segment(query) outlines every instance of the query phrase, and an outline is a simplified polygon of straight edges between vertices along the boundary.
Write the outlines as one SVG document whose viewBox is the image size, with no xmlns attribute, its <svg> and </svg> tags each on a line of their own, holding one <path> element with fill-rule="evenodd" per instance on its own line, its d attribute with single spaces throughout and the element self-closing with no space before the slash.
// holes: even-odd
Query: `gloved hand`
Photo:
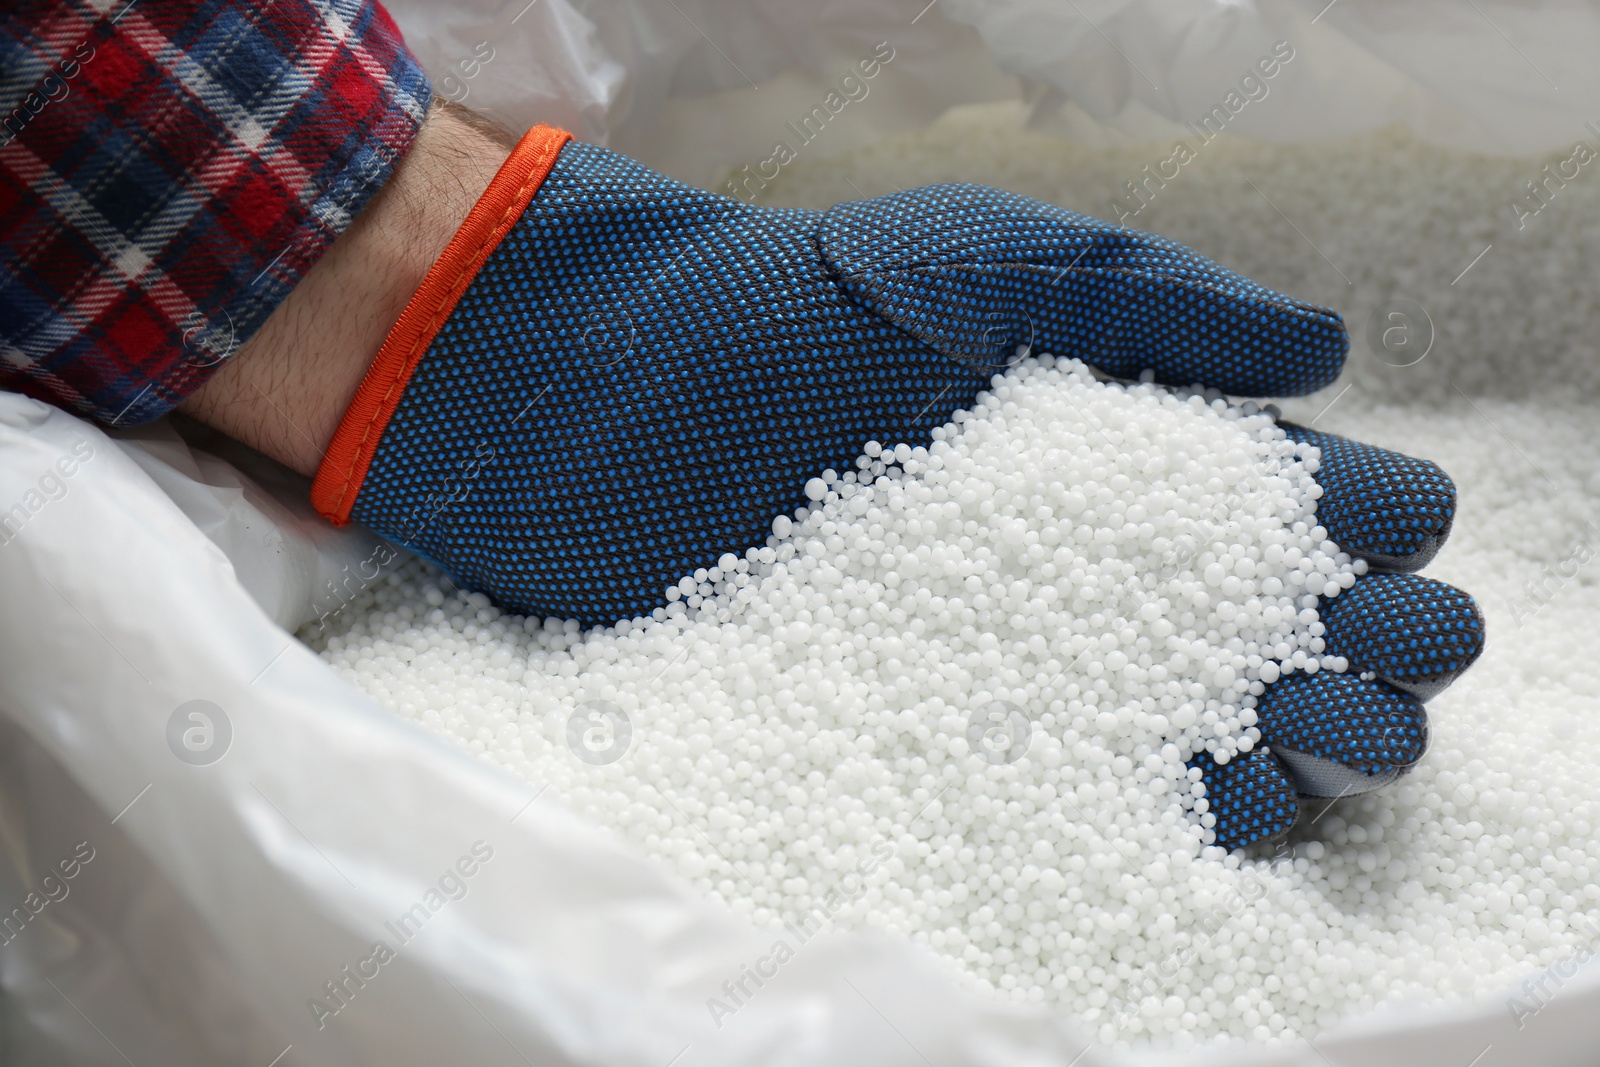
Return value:
<svg viewBox="0 0 1600 1067">
<path fill-rule="evenodd" d="M 524 137 L 394 327 L 337 430 L 312 488 L 318 510 L 337 523 L 354 518 L 416 550 L 511 611 L 605 623 L 650 612 L 677 578 L 764 540 L 773 517 L 796 508 L 808 478 L 853 461 L 866 441 L 921 443 L 987 385 L 1019 345 L 1081 359 L 1116 377 L 1153 369 L 1157 381 L 1253 396 L 1302 395 L 1335 380 L 1348 346 L 1340 316 L 1260 287 L 1174 244 L 998 190 L 966 185 L 935 186 L 818 211 L 762 208 L 679 184 L 618 155 L 541 126 Z M 1295 816 L 1295 789 L 1380 785 L 1420 755 L 1426 729 L 1418 701 L 1387 683 L 1449 678 L 1474 655 L 1481 627 L 1470 599 L 1444 586 L 1366 581 L 1335 602 L 1367 605 L 1328 622 L 1328 643 L 1382 678 L 1291 675 L 1262 699 L 1262 731 L 1276 754 L 1258 750 L 1221 768 L 1198 760 L 1219 842 L 1232 847 L 1285 830 Z M 1420 565 L 1449 529 L 1454 489 L 1433 465 L 1337 441 L 1323 467 L 1323 523 L 1342 548 L 1392 566 Z"/>
</svg>

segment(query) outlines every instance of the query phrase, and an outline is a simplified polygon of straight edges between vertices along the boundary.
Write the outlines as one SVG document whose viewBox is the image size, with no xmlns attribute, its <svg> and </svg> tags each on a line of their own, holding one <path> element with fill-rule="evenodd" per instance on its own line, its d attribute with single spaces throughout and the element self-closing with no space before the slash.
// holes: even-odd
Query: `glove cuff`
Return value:
<svg viewBox="0 0 1600 1067">
<path fill-rule="evenodd" d="M 542 125 L 533 127 L 522 137 L 392 327 L 339 424 L 314 478 L 310 499 L 318 512 L 336 525 L 346 525 L 378 443 L 419 361 L 488 257 L 518 221 L 572 135 L 563 130 Z"/>
</svg>

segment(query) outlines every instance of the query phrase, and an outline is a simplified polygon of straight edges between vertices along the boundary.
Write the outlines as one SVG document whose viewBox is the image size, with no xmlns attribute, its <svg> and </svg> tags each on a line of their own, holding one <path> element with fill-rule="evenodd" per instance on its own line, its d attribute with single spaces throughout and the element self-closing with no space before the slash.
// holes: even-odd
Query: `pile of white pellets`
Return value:
<svg viewBox="0 0 1600 1067">
<path fill-rule="evenodd" d="M 1579 401 L 1546 401 L 1534 425 L 1526 402 L 1470 397 L 1415 406 L 1335 389 L 1298 414 L 1303 421 L 1338 396 L 1320 426 L 1439 460 L 1463 488 L 1457 535 L 1431 573 L 1477 593 L 1489 620 L 1490 650 L 1469 676 L 1431 705 L 1433 749 L 1395 788 L 1323 806 L 1283 846 L 1242 857 L 1209 845 L 1207 801 L 1183 763 L 1202 746 L 1224 759 L 1255 744 L 1253 697 L 1281 670 L 1343 669 L 1322 655 L 1314 601 L 1354 582 L 1359 570 L 1315 526 L 1315 450 L 1299 453 L 1262 413 L 1147 387 L 1097 383 L 1072 362 L 1026 360 L 925 449 L 870 447 L 855 469 L 808 486 L 812 507 L 777 519 L 768 545 L 684 578 L 658 617 L 582 634 L 574 624 L 508 616 L 412 562 L 307 638 L 342 672 L 392 708 L 521 775 L 763 925 L 795 920 L 832 895 L 831 924 L 898 932 L 927 946 L 988 995 L 1049 1003 L 1113 1046 L 1310 1037 L 1385 1000 L 1439 1001 L 1500 991 L 1599 942 L 1600 723 L 1585 707 L 1600 678 L 1573 645 L 1594 628 L 1593 578 L 1584 567 L 1600 543 L 1583 505 L 1600 445 Z M 947 157 L 938 131 L 925 139 L 927 161 Z M 916 144 L 900 147 L 895 168 L 916 163 Z M 1517 1002 L 1536 1012 L 1547 991 Z"/>
<path fill-rule="evenodd" d="M 1204 909 L 1215 905 L 1195 863 L 1238 866 L 1214 846 L 1204 782 L 1185 763 L 1201 749 L 1223 762 L 1258 742 L 1253 701 L 1281 673 L 1346 667 L 1322 653 L 1317 598 L 1347 589 L 1361 572 L 1315 522 L 1317 449 L 1290 442 L 1266 412 L 1152 386 L 1102 383 L 1075 360 L 1025 358 L 922 448 L 870 444 L 854 469 L 812 479 L 806 509 L 776 518 L 767 544 L 684 578 L 653 617 L 580 633 L 568 622 L 501 616 L 481 597 L 449 596 L 418 567 L 379 590 L 370 615 L 327 643 L 327 656 L 398 711 L 465 741 L 594 820 L 616 829 L 762 926 L 804 922 L 832 895 L 849 899 L 829 920 L 910 935 L 957 960 L 982 988 L 1025 998 L 1091 1002 L 1106 977 L 1071 945 L 1107 937 L 1125 963 L 1157 973 L 1176 922 L 1167 897 Z M 1141 871 L 1169 892 L 1128 897 L 1129 872 Z"/>
</svg>

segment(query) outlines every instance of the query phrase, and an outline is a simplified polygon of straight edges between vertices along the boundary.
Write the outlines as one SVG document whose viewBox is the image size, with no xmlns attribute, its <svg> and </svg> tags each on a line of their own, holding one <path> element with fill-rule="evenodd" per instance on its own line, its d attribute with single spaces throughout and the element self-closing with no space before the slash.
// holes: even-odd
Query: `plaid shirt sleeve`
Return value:
<svg viewBox="0 0 1600 1067">
<path fill-rule="evenodd" d="M 252 335 L 378 190 L 413 140 L 431 95 L 428 81 L 386 11 L 371 0 L 10 0 L 0 7 L 0 388 L 20 391 L 105 423 L 128 426 L 158 417 L 193 391 Z"/>
</svg>

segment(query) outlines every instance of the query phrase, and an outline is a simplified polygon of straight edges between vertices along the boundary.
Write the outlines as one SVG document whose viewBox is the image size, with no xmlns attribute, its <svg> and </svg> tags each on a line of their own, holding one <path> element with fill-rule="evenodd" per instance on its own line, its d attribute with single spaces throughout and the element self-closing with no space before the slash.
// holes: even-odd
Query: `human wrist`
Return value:
<svg viewBox="0 0 1600 1067">
<path fill-rule="evenodd" d="M 307 475 L 314 474 L 341 418 L 390 329 L 508 155 L 511 135 L 456 104 L 436 102 L 390 180 L 253 336 L 207 382 L 180 405 L 181 411 Z"/>
</svg>

